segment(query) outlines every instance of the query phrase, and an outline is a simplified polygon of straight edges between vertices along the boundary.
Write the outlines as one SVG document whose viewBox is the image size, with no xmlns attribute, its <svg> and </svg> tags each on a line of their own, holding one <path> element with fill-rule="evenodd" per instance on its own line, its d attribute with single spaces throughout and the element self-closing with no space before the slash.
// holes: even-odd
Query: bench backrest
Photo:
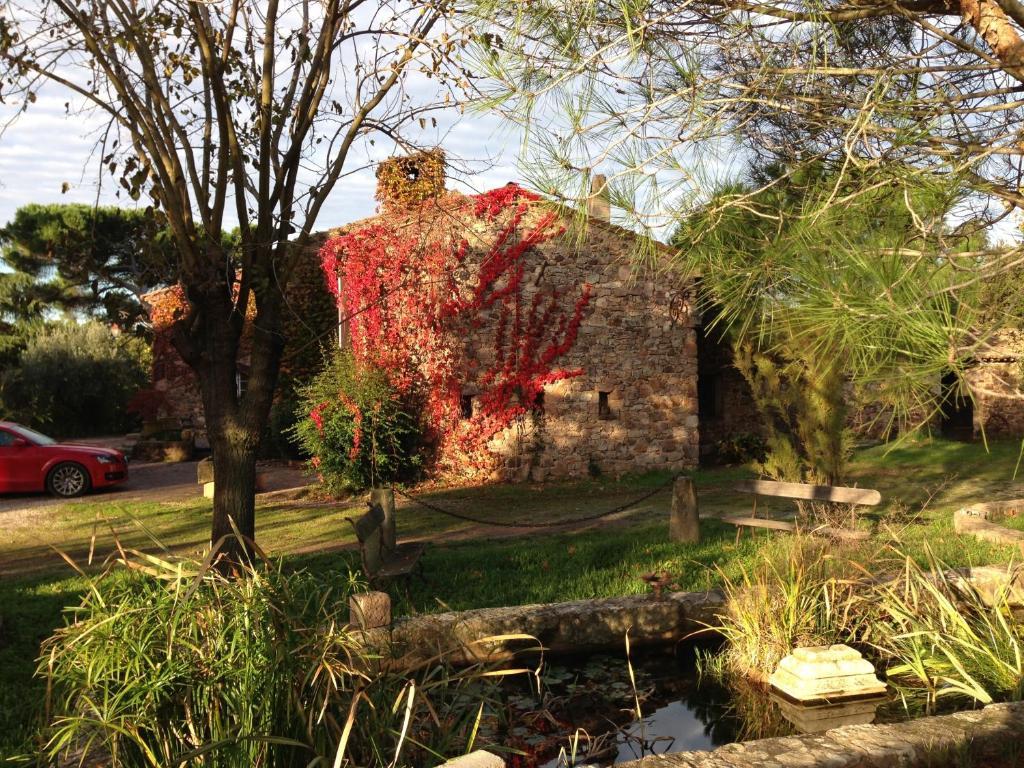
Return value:
<svg viewBox="0 0 1024 768">
<path fill-rule="evenodd" d="M 383 564 L 384 554 L 383 528 L 384 514 L 379 505 L 371 504 L 367 512 L 354 521 L 350 520 L 355 530 L 356 537 L 359 540 L 364 569 L 369 577 L 379 571 Z"/>
<path fill-rule="evenodd" d="M 878 505 L 881 501 L 881 496 L 878 490 L 847 487 L 829 486 L 760 480 L 738 482 L 734 487 L 735 491 L 759 495 L 801 500 L 870 506 Z"/>
</svg>

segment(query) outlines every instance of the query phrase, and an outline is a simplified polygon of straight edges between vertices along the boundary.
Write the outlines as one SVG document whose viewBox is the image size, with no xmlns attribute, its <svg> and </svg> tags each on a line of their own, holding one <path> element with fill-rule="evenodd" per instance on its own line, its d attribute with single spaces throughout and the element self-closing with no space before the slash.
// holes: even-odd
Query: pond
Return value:
<svg viewBox="0 0 1024 768">
<path fill-rule="evenodd" d="M 698 676 L 697 654 L 714 649 L 710 646 L 686 644 L 673 651 L 634 652 L 630 664 L 624 655 L 596 655 L 545 662 L 539 683 L 534 679 L 507 684 L 504 699 L 506 710 L 503 744 L 524 754 L 509 756 L 509 765 L 518 768 L 561 768 L 580 765 L 610 766 L 652 754 L 711 749 L 727 743 L 819 730 L 846 724 L 896 721 L 908 717 L 901 703 L 877 699 L 812 709 L 796 706 L 752 684 L 724 685 L 712 676 Z"/>
</svg>

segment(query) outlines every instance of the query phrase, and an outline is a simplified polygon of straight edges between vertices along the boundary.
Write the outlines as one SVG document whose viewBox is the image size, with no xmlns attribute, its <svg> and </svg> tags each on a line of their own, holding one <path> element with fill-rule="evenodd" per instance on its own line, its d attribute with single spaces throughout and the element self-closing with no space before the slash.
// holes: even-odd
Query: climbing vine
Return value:
<svg viewBox="0 0 1024 768">
<path fill-rule="evenodd" d="M 424 425 L 433 444 L 438 468 L 449 473 L 492 469 L 494 456 L 487 445 L 497 434 L 541 408 L 544 386 L 580 375 L 582 370 L 558 365 L 574 345 L 590 298 L 590 285 L 584 285 L 578 292 L 525 284 L 526 255 L 537 246 L 564 232 L 554 211 L 531 214 L 538 196 L 513 184 L 471 197 L 454 196 L 430 201 L 400 216 L 384 217 L 330 239 L 320 253 L 327 284 L 349 322 L 349 338 L 355 360 L 383 369 L 400 392 L 415 393 L 424 406 Z M 472 413 L 465 412 L 464 385 L 475 384 Z M 432 215 L 423 208 L 437 206 Z M 338 275 L 343 287 L 338 296 Z"/>
<path fill-rule="evenodd" d="M 127 411 L 138 415 L 144 423 L 151 423 L 170 410 L 170 405 L 166 391 L 156 388 L 157 381 L 166 381 L 168 386 L 176 387 L 192 380 L 191 370 L 174 348 L 172 340 L 172 325 L 189 310 L 182 286 L 176 285 L 150 293 L 145 296 L 153 336 L 151 386 L 139 390 L 127 405 Z"/>
</svg>

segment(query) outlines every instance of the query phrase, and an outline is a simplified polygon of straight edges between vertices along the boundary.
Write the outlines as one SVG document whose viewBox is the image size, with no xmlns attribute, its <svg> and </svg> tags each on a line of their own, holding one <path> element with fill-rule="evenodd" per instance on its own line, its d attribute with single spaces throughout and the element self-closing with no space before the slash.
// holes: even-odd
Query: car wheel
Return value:
<svg viewBox="0 0 1024 768">
<path fill-rule="evenodd" d="M 52 495 L 64 498 L 70 498 L 80 496 L 88 490 L 90 485 L 90 478 L 85 468 L 75 463 L 65 462 L 58 465 L 51 470 L 47 478 L 47 488 Z"/>
</svg>

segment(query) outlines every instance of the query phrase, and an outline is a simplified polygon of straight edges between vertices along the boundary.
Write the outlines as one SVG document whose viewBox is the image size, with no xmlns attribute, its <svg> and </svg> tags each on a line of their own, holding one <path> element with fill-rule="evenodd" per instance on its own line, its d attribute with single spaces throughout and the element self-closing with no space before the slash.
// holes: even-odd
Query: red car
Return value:
<svg viewBox="0 0 1024 768">
<path fill-rule="evenodd" d="M 66 498 L 78 496 L 90 490 L 114 485 L 125 481 L 128 476 L 127 460 L 120 451 L 83 445 L 63 444 L 33 430 L 11 422 L 0 421 L 0 493 L 49 491 L 53 495 Z"/>
</svg>

